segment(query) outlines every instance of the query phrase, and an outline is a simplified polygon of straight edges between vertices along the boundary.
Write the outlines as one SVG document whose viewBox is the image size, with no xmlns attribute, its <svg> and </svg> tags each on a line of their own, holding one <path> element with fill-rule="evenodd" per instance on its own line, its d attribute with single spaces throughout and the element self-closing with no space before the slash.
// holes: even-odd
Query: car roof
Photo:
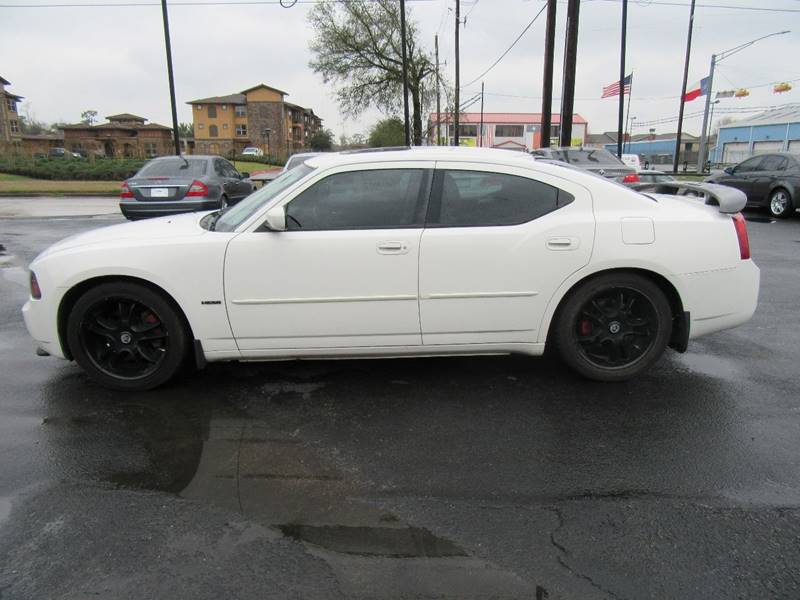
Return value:
<svg viewBox="0 0 800 600">
<path fill-rule="evenodd" d="M 308 164 L 315 167 L 325 167 L 352 164 L 359 164 L 377 162 L 412 161 L 416 160 L 441 161 L 487 162 L 501 164 L 521 164 L 529 166 L 536 160 L 527 153 L 500 149 L 460 147 L 442 146 L 422 146 L 424 147 L 372 149 L 360 151 L 350 151 L 338 153 L 322 153 L 308 160 Z"/>
</svg>

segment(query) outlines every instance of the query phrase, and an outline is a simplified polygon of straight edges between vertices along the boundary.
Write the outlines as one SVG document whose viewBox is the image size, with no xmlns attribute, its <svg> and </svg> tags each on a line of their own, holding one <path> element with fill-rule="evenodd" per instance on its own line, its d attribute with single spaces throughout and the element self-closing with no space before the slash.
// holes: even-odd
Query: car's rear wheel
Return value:
<svg viewBox="0 0 800 600">
<path fill-rule="evenodd" d="M 670 305 L 662 290 L 647 278 L 631 273 L 610 273 L 592 279 L 580 285 L 568 298 L 560 309 L 554 332 L 556 346 L 562 358 L 571 368 L 587 378 L 600 381 L 624 381 L 639 374 L 651 366 L 663 353 L 670 338 L 672 322 Z"/>
<path fill-rule="evenodd" d="M 786 218 L 795 212 L 795 207 L 792 199 L 788 191 L 782 188 L 777 188 L 770 194 L 768 207 L 772 216 L 778 218 Z"/>
<path fill-rule="evenodd" d="M 76 362 L 95 380 L 105 386 L 119 390 L 134 391 L 151 389 L 164 383 L 174 376 L 182 365 L 187 350 L 187 337 L 183 322 L 177 312 L 162 295 L 145 286 L 130 282 L 114 282 L 98 285 L 84 293 L 74 305 L 68 317 L 67 328 L 68 343 Z"/>
</svg>

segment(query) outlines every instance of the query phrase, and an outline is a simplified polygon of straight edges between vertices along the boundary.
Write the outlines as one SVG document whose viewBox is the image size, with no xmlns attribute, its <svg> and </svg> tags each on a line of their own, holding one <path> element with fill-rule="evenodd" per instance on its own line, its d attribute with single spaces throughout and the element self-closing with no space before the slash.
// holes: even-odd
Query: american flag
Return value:
<svg viewBox="0 0 800 600">
<path fill-rule="evenodd" d="M 620 81 L 616 79 L 616 81 L 603 88 L 602 94 L 601 98 L 605 98 L 619 95 L 620 91 Z M 632 74 L 630 74 L 624 78 L 624 90 L 623 95 L 626 94 L 630 95 L 630 90 L 632 78 Z"/>
</svg>

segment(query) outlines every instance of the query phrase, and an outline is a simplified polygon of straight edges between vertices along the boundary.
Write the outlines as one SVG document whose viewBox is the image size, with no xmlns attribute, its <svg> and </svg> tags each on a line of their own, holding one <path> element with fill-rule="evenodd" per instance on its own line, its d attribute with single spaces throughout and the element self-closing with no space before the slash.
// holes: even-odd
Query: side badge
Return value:
<svg viewBox="0 0 800 600">
<path fill-rule="evenodd" d="M 200 302 L 203 305 L 220 305 L 222 301 L 218 300 L 204 300 Z"/>
</svg>

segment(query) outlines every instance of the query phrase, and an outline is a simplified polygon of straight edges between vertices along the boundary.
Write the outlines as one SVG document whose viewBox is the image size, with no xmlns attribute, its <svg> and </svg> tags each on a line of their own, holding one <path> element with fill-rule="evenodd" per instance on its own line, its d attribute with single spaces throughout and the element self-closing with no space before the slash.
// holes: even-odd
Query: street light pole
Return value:
<svg viewBox="0 0 800 600">
<path fill-rule="evenodd" d="M 177 112 L 172 57 L 168 17 L 167 0 L 161 0 L 162 14 L 165 42 L 166 55 L 171 107 L 171 113 L 173 125 L 173 134 L 175 149 L 175 154 L 179 156 L 181 155 Z"/>
<path fill-rule="evenodd" d="M 701 132 L 701 137 L 697 162 L 697 172 L 702 174 L 705 164 L 705 156 L 707 148 L 707 138 L 706 133 L 708 125 L 709 114 L 711 103 L 711 98 L 713 87 L 713 80 L 715 65 L 723 60 L 756 43 L 767 38 L 788 33 L 790 32 L 787 30 L 779 32 L 775 32 L 750 41 L 725 51 L 718 54 L 712 54 L 708 78 L 707 92 L 705 102 L 703 121 Z"/>
</svg>

